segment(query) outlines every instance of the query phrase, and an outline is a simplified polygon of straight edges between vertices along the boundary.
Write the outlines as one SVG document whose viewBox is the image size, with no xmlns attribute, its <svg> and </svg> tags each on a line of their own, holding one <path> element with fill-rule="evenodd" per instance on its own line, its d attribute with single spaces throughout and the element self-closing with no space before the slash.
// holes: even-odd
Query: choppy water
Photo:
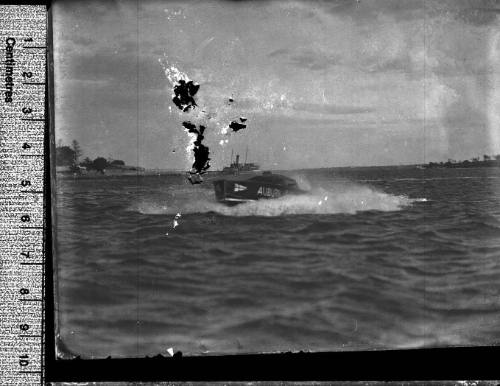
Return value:
<svg viewBox="0 0 500 386">
<path fill-rule="evenodd" d="M 62 341 L 73 352 L 84 357 L 163 355 L 169 347 L 187 354 L 260 352 L 298 350 L 320 351 L 462 345 L 487 345 L 500 343 L 500 169 L 422 170 L 411 168 L 358 168 L 288 173 L 312 194 L 226 207 L 215 203 L 211 183 L 193 187 L 181 176 L 124 177 L 94 180 L 60 180 L 57 184 L 57 258 L 59 286 L 59 325 Z M 178 225 L 174 228 L 174 218 L 179 212 Z"/>
</svg>

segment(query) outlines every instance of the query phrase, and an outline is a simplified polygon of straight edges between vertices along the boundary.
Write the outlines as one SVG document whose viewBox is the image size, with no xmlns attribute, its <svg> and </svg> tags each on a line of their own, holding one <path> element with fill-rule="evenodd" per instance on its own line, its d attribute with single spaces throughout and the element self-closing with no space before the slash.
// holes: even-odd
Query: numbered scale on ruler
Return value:
<svg viewBox="0 0 500 386">
<path fill-rule="evenodd" d="M 45 265 L 44 242 L 45 215 L 44 196 L 44 136 L 46 128 L 46 46 L 47 16 L 45 6 L 0 6 L 0 26 L 2 50 L 2 91 L 1 102 L 2 128 L 0 141 L 1 151 L 1 170 L 0 187 L 2 191 L 1 231 L 2 281 L 1 329 L 2 349 L 0 363 L 0 384 L 21 385 L 42 384 L 44 375 L 44 269 Z"/>
</svg>

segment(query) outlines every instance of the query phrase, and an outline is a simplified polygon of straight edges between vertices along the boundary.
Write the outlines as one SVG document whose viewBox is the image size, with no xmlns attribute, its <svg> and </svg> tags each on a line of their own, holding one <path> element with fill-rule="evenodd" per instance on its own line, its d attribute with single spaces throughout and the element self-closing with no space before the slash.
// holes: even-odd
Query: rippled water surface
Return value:
<svg viewBox="0 0 500 386">
<path fill-rule="evenodd" d="M 61 339 L 67 349 L 83 357 L 163 355 L 169 347 L 187 354 L 260 352 L 298 350 L 346 350 L 461 345 L 487 345 L 500 343 L 500 168 L 425 170 L 413 168 L 357 168 L 347 169 L 286 172 L 311 194 L 226 207 L 215 202 L 210 180 L 199 186 L 191 186 L 183 176 L 124 177 L 57 181 L 56 227 L 58 279 L 58 316 Z"/>
</svg>

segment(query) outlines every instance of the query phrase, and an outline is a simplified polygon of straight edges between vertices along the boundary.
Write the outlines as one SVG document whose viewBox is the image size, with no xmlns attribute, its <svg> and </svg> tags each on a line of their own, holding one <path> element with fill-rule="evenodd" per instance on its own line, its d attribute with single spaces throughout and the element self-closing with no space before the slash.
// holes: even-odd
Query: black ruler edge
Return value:
<svg viewBox="0 0 500 386">
<path fill-rule="evenodd" d="M 55 303 L 56 299 L 55 295 L 56 289 L 54 278 L 56 272 L 54 263 L 53 224 L 53 214 L 56 207 L 52 208 L 52 194 L 55 182 L 55 160 L 51 161 L 51 154 L 55 147 L 54 119 L 55 111 L 53 98 L 54 94 L 53 29 L 52 25 L 53 19 L 52 10 L 50 6 L 50 1 L 43 2 L 46 7 L 47 16 L 45 73 L 45 116 L 44 139 L 44 183 L 43 187 L 44 221 L 43 252 L 44 258 L 42 268 L 44 278 L 42 292 L 44 300 L 42 304 L 41 347 L 41 363 L 44 370 L 41 377 L 41 385 L 48 383 L 55 373 L 56 354 L 55 347 Z"/>
<path fill-rule="evenodd" d="M 500 375 L 498 361 L 499 347 L 459 347 L 357 351 L 274 353 L 197 356 L 151 357 L 142 358 L 70 359 L 57 361 L 57 371 L 52 381 L 81 382 L 115 382 L 192 381 L 242 382 L 255 381 L 411 381 L 471 380 L 498 380 Z"/>
</svg>

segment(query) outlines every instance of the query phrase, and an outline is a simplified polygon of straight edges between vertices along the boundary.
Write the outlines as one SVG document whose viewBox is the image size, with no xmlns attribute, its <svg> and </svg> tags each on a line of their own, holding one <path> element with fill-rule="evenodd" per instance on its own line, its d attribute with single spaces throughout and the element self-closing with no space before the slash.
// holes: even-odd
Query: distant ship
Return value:
<svg viewBox="0 0 500 386">
<path fill-rule="evenodd" d="M 260 170 L 260 166 L 255 163 L 247 163 L 248 148 L 247 146 L 245 157 L 245 162 L 242 164 L 239 163 L 239 154 L 237 154 L 234 163 L 233 160 L 233 150 L 231 156 L 231 161 L 230 166 L 223 167 L 222 174 L 238 174 L 241 172 L 252 172 Z"/>
</svg>

